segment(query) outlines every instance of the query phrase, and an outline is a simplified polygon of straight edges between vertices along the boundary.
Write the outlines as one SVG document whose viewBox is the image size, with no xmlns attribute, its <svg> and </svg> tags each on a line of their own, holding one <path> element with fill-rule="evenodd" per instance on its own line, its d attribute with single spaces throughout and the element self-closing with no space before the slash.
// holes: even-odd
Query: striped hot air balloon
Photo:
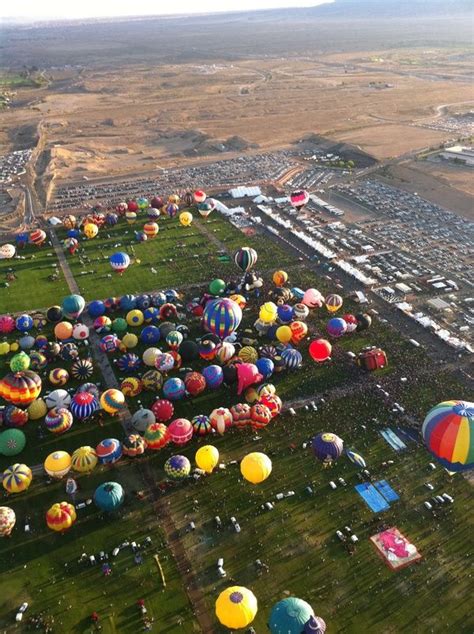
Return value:
<svg viewBox="0 0 474 634">
<path fill-rule="evenodd" d="M 346 450 L 346 455 L 351 462 L 360 468 L 366 468 L 366 462 L 362 456 L 357 452 L 353 450 Z"/>
<path fill-rule="evenodd" d="M 237 267 L 246 272 L 255 266 L 258 259 L 258 255 L 255 249 L 248 247 L 243 247 L 238 249 L 234 255 L 234 261 Z"/>
<path fill-rule="evenodd" d="M 203 317 L 203 324 L 206 330 L 222 338 L 229 336 L 232 332 L 236 330 L 240 324 L 242 317 L 242 311 L 237 303 L 227 298 L 219 298 L 208 302 L 204 310 Z"/>
<path fill-rule="evenodd" d="M 42 383 L 41 378 L 33 371 L 28 370 L 20 372 L 8 374 L 0 380 L 0 397 L 10 403 L 17 405 L 23 405 L 27 406 L 33 402 L 39 395 L 41 391 Z"/>
<path fill-rule="evenodd" d="M 15 463 L 7 468 L 3 473 L 3 478 L 2 482 L 3 486 L 8 493 L 19 493 L 28 489 L 32 480 L 32 471 L 26 464 Z"/>
<path fill-rule="evenodd" d="M 87 446 L 82 446 L 75 450 L 72 455 L 72 469 L 77 472 L 82 473 L 89 473 L 97 466 L 98 462 L 98 458 L 95 451 L 93 447 Z"/>
<path fill-rule="evenodd" d="M 431 409 L 426 416 L 422 428 L 422 435 L 427 448 L 447 470 L 455 472 L 465 471 L 474 468 L 474 402 L 450 400 L 440 403 Z"/>
</svg>

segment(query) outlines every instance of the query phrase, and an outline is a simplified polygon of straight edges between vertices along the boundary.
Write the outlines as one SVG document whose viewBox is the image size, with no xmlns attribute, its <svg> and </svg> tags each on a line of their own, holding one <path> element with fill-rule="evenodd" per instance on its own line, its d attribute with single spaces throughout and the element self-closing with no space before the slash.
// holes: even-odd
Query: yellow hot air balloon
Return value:
<svg viewBox="0 0 474 634">
<path fill-rule="evenodd" d="M 113 415 L 126 407 L 125 399 L 124 395 L 119 389 L 112 388 L 103 392 L 100 397 L 100 404 L 102 408 L 109 414 Z"/>
<path fill-rule="evenodd" d="M 126 333 L 122 338 L 121 342 L 126 349 L 131 349 L 135 348 L 138 344 L 138 336 L 133 333 Z"/>
<path fill-rule="evenodd" d="M 279 271 L 275 271 L 272 278 L 275 285 L 279 287 L 283 286 L 287 281 L 288 279 L 288 275 L 285 271 L 281 270 L 277 270 Z"/>
<path fill-rule="evenodd" d="M 84 231 L 85 236 L 89 239 L 91 239 L 97 236 L 99 230 L 97 225 L 93 223 L 87 223 L 84 227 L 83 231 Z"/>
<path fill-rule="evenodd" d="M 133 309 L 127 313 L 126 318 L 127 324 L 130 326 L 140 326 L 143 324 L 144 320 L 144 316 L 142 311 L 138 309 Z"/>
<path fill-rule="evenodd" d="M 260 307 L 259 318 L 265 323 L 271 323 L 275 321 L 277 317 L 277 306 L 272 302 L 267 302 Z"/>
<path fill-rule="evenodd" d="M 266 454 L 259 452 L 253 452 L 246 455 L 242 460 L 240 466 L 241 473 L 245 479 L 253 484 L 259 484 L 268 478 L 272 470 L 272 463 L 270 459 Z"/>
<path fill-rule="evenodd" d="M 179 220 L 182 226 L 186 226 L 184 227 L 190 226 L 193 220 L 193 215 L 188 211 L 183 211 L 179 216 Z"/>
<path fill-rule="evenodd" d="M 240 586 L 231 586 L 220 593 L 215 605 L 215 609 L 216 615 L 220 623 L 230 629 L 239 629 L 247 627 L 254 619 L 258 610 L 257 600 L 254 594 L 247 588 Z"/>
<path fill-rule="evenodd" d="M 72 460 L 70 454 L 64 451 L 56 451 L 48 455 L 44 463 L 44 468 L 47 474 L 54 478 L 60 479 L 61 478 L 68 473 L 71 468 Z"/>
<path fill-rule="evenodd" d="M 258 359 L 258 352 L 254 347 L 250 346 L 245 346 L 240 349 L 238 356 L 243 362 L 250 363 L 255 363 Z"/>
<path fill-rule="evenodd" d="M 1 342 L 0 345 L 0 355 L 7 355 L 10 351 L 10 344 L 7 342 Z"/>
<path fill-rule="evenodd" d="M 210 445 L 204 445 L 196 452 L 195 457 L 195 461 L 198 467 L 203 470 L 207 473 L 211 473 L 217 465 L 219 460 L 219 453 L 218 449 L 214 446 Z"/>
<path fill-rule="evenodd" d="M 38 398 L 29 405 L 27 409 L 29 416 L 29 420 L 37 420 L 45 416 L 48 410 L 46 404 L 42 398 Z"/>
<path fill-rule="evenodd" d="M 276 332 L 276 336 L 278 340 L 282 343 L 288 343 L 291 341 L 293 334 L 291 328 L 288 326 L 284 325 L 277 328 Z"/>
</svg>

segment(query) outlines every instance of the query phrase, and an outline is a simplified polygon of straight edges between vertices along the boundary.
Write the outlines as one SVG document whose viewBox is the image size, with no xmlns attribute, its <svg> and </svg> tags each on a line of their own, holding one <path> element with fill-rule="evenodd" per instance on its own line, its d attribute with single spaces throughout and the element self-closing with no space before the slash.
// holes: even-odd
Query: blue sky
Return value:
<svg viewBox="0 0 474 634">
<path fill-rule="evenodd" d="M 4 0 L 0 9 L 0 18 L 23 17 L 32 19 L 105 17 L 120 16 L 187 13 L 244 10 L 263 9 L 282 7 L 314 6 L 332 0 L 222 0 L 218 2 L 214 0 L 172 0 L 165 2 L 161 0 L 80 0 L 76 2 L 69 2 L 65 0 Z"/>
</svg>

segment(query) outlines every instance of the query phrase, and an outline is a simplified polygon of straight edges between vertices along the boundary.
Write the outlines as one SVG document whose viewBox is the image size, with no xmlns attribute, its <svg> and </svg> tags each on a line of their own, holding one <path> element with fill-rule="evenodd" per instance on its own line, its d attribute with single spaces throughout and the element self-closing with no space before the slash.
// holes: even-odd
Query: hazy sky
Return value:
<svg viewBox="0 0 474 634">
<path fill-rule="evenodd" d="M 79 0 L 71 2 L 66 0 L 3 0 L 0 10 L 0 18 L 10 17 L 45 18 L 73 18 L 163 14 L 222 11 L 246 10 L 296 6 L 313 6 L 332 0 L 198 0 L 167 0 Z"/>
</svg>

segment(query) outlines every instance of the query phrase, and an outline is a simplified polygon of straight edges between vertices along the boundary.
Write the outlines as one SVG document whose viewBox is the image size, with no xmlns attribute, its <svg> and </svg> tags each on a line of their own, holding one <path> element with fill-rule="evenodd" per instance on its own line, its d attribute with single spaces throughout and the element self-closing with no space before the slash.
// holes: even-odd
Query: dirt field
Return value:
<svg viewBox="0 0 474 634">
<path fill-rule="evenodd" d="M 277 148 L 294 142 L 311 131 L 355 144 L 379 158 L 386 158 L 441 142 L 448 135 L 438 131 L 408 127 L 407 123 L 431 114 L 436 106 L 445 102 L 448 92 L 452 101 L 466 101 L 473 95 L 469 83 L 424 79 L 400 75 L 391 88 L 380 90 L 370 87 L 370 82 L 393 82 L 394 78 L 381 72 L 366 71 L 357 67 L 348 70 L 322 61 L 294 60 L 256 60 L 236 63 L 167 65 L 151 68 L 140 66 L 105 71 L 85 70 L 54 78 L 48 88 L 20 90 L 23 106 L 5 112 L 0 130 L 0 143 L 11 144 L 12 130 L 21 125 L 30 124 L 32 130 L 41 119 L 47 149 L 51 150 L 50 172 L 65 178 L 80 178 L 85 174 L 94 175 L 149 170 L 158 166 L 208 155 L 221 155 L 222 143 L 227 151 L 245 151 L 250 148 Z"/>
</svg>

